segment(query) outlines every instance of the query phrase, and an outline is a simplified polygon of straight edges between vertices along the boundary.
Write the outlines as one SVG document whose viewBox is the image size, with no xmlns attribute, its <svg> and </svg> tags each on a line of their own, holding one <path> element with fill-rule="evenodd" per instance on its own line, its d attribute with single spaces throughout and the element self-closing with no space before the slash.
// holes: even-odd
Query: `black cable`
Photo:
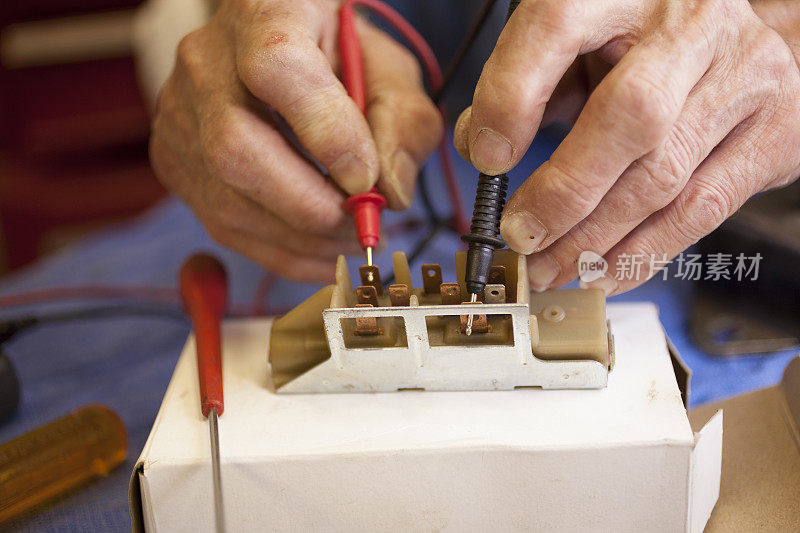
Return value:
<svg viewBox="0 0 800 533">
<path fill-rule="evenodd" d="M 487 0 L 484 4 L 458 49 L 457 53 L 447 66 L 441 87 L 436 92 L 433 96 L 433 101 L 438 105 L 441 101 L 472 46 L 485 25 L 497 0 Z M 430 233 L 438 233 L 442 228 L 441 221 L 436 212 L 428 188 L 428 175 L 421 169 L 418 179 L 420 190 L 420 197 L 427 214 L 432 223 Z M 447 224 L 448 228 L 452 226 L 454 230 L 454 224 Z M 423 239 L 428 241 L 432 239 Z"/>
<path fill-rule="evenodd" d="M 418 176 L 418 180 L 420 197 L 424 207 L 432 228 L 440 222 L 440 219 L 433 204 L 428 187 L 428 175 L 424 168 L 422 168 Z"/>
<path fill-rule="evenodd" d="M 442 84 L 433 97 L 434 102 L 438 105 L 441 101 L 444 95 L 452 83 L 459 68 L 484 26 L 497 0 L 487 0 L 482 7 L 478 15 L 461 44 L 453 59 L 448 66 L 444 75 Z"/>
<path fill-rule="evenodd" d="M 419 256 L 438 234 L 439 232 L 445 225 L 444 223 L 440 223 L 431 230 L 427 236 L 420 241 L 412 252 L 408 257 L 408 262 L 410 266 Z"/>
<path fill-rule="evenodd" d="M 162 306 L 144 305 L 140 306 L 132 305 L 126 305 L 122 306 L 110 306 L 75 310 L 51 313 L 33 317 L 36 319 L 38 324 L 42 324 L 78 320 L 140 316 L 149 317 L 159 317 L 186 320 L 186 316 L 182 308 L 175 306 Z"/>
<path fill-rule="evenodd" d="M 458 49 L 457 53 L 447 66 L 441 87 L 432 97 L 434 102 L 439 105 L 477 37 L 485 25 L 497 0 L 487 0 L 484 4 Z M 431 198 L 427 173 L 422 169 L 418 176 L 420 198 L 430 222 L 430 228 L 427 235 L 421 239 L 408 257 L 408 263 L 412 264 L 434 239 L 443 228 L 456 231 L 454 222 L 450 219 L 444 220 L 440 218 L 435 209 Z M 393 283 L 395 279 L 394 271 L 384 281 L 385 286 Z"/>
<path fill-rule="evenodd" d="M 0 319 L 0 345 L 9 340 L 18 333 L 38 325 L 68 321 L 136 316 L 159 317 L 187 320 L 183 311 L 180 307 L 160 306 L 147 306 L 125 305 L 123 306 L 107 306 L 49 313 L 40 315 L 31 315 L 8 319 Z"/>
<path fill-rule="evenodd" d="M 54 323 L 75 320 L 109 318 L 124 316 L 144 315 L 150 317 L 163 317 L 186 320 L 184 313 L 180 307 L 123 305 L 121 306 L 108 306 L 66 311 L 52 312 L 47 314 L 26 316 L 9 319 L 0 319 L 0 424 L 11 417 L 17 410 L 20 400 L 20 383 L 16 372 L 10 359 L 2 350 L 2 345 L 13 338 L 17 334 L 28 330 L 42 324 Z"/>
<path fill-rule="evenodd" d="M 441 222 L 430 229 L 432 230 L 422 239 L 418 243 L 407 259 L 408 264 L 411 265 L 427 247 L 445 226 L 445 222 Z M 395 280 L 395 273 L 393 272 L 383 280 L 383 284 L 387 286 L 393 284 Z"/>
</svg>

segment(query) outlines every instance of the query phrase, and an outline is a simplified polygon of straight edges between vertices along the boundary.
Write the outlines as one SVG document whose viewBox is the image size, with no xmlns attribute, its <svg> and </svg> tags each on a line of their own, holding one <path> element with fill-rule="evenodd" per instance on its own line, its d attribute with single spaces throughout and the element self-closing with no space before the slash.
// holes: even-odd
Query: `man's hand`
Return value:
<svg viewBox="0 0 800 533">
<path fill-rule="evenodd" d="M 545 113 L 563 117 L 580 108 L 580 91 L 563 90 L 562 78 L 576 75 L 576 59 L 591 53 L 613 66 L 586 100 L 572 130 L 554 153 L 509 200 L 501 224 L 502 235 L 511 248 L 529 255 L 530 284 L 538 290 L 564 285 L 577 276 L 576 260 L 583 249 L 604 254 L 613 273 L 620 255 L 671 258 L 713 230 L 755 193 L 788 184 L 800 175 L 800 70 L 787 42 L 756 15 L 747 0 L 524 0 L 509 21 L 483 71 L 471 107 L 462 114 L 456 128 L 456 146 L 482 173 L 499 174 L 512 168 L 525 153 Z M 626 291 L 646 280 L 617 281 L 610 275 L 594 283 L 610 294 Z"/>
<path fill-rule="evenodd" d="M 369 190 L 376 182 L 392 208 L 403 209 L 411 203 L 417 170 L 436 146 L 443 130 L 439 113 L 425 93 L 415 57 L 390 38 L 365 22 L 358 26 L 363 48 L 367 95 L 367 118 L 359 111 L 336 76 L 337 1 L 328 0 L 224 0 L 209 24 L 185 37 L 179 47 L 175 69 L 160 94 L 151 142 L 151 159 L 158 178 L 190 205 L 214 239 L 240 252 L 282 276 L 303 280 L 331 280 L 337 254 L 359 252 L 351 221 L 342 208 L 346 195 Z M 313 160 L 327 170 L 327 177 Z"/>
</svg>

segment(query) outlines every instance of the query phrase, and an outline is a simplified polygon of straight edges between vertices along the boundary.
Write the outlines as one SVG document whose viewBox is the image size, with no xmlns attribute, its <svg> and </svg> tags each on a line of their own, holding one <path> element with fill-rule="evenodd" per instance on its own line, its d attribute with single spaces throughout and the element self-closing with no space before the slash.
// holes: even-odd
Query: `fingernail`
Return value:
<svg viewBox="0 0 800 533">
<path fill-rule="evenodd" d="M 524 211 L 520 211 L 506 216 L 502 218 L 500 229 L 502 237 L 510 247 L 519 253 L 526 255 L 530 254 L 537 250 L 548 234 L 547 230 L 534 216 L 529 213 Z"/>
<path fill-rule="evenodd" d="M 528 269 L 529 280 L 532 288 L 537 292 L 541 292 L 548 289 L 553 281 L 557 278 L 560 273 L 560 267 L 556 261 L 547 253 L 543 253 L 534 256 L 529 260 Z"/>
<path fill-rule="evenodd" d="M 513 153 L 512 145 L 504 136 L 488 128 L 482 128 L 479 133 L 470 151 L 470 155 L 473 163 L 479 170 L 489 174 L 498 174 L 503 172 L 510 164 Z"/>
<path fill-rule="evenodd" d="M 602 289 L 607 297 L 615 293 L 619 286 L 618 281 L 613 277 L 605 276 L 603 277 L 588 283 L 581 281 L 579 286 L 584 289 Z"/>
<path fill-rule="evenodd" d="M 402 205 L 403 208 L 408 208 L 412 202 L 416 176 L 419 170 L 419 166 L 412 156 L 406 150 L 398 150 L 393 157 L 390 171 L 392 184 L 398 200 Z"/>
<path fill-rule="evenodd" d="M 328 169 L 331 175 L 338 184 L 350 194 L 354 194 L 360 192 L 364 192 L 372 186 L 373 180 L 370 169 L 363 160 L 351 152 L 346 152 L 340 156 Z"/>
</svg>

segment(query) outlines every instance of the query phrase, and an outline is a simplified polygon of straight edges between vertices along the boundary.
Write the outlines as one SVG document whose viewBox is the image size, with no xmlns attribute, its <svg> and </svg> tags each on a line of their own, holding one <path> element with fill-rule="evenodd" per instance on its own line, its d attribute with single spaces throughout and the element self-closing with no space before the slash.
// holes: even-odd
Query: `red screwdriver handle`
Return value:
<svg viewBox="0 0 800 533">
<path fill-rule="evenodd" d="M 213 407 L 217 412 L 217 416 L 224 412 L 221 351 L 221 322 L 227 307 L 227 277 L 223 265 L 214 257 L 204 254 L 197 254 L 189 258 L 182 267 L 180 273 L 180 291 L 185 309 L 190 317 L 195 335 L 202 413 L 206 418 Z"/>
</svg>

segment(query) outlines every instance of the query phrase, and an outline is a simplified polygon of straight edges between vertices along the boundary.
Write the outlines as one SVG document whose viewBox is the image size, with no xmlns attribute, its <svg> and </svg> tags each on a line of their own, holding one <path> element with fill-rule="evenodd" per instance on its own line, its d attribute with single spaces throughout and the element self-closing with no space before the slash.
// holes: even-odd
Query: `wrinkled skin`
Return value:
<svg viewBox="0 0 800 533">
<path fill-rule="evenodd" d="M 482 75 L 472 104 L 456 125 L 456 148 L 483 172 L 496 173 L 512 168 L 524 153 L 541 123 L 559 119 L 575 124 L 571 133 L 553 155 L 508 202 L 501 233 L 512 248 L 529 255 L 532 285 L 539 289 L 559 286 L 574 278 L 579 251 L 592 250 L 606 255 L 612 272 L 621 254 L 675 255 L 715 228 L 753 194 L 789 183 L 800 174 L 800 96 L 797 58 L 800 54 L 800 6 L 798 0 L 763 0 L 750 5 L 744 0 L 524 0 L 502 35 Z M 406 208 L 411 201 L 417 169 L 433 150 L 443 128 L 435 108 L 424 93 L 419 68 L 413 57 L 401 46 L 366 23 L 360 23 L 369 101 L 366 118 L 361 115 L 338 81 L 336 0 L 223 0 L 211 21 L 182 40 L 172 75 L 161 92 L 151 140 L 151 158 L 158 177 L 189 204 L 215 239 L 281 275 L 300 280 L 330 281 L 337 253 L 358 253 L 351 221 L 342 208 L 346 195 L 366 190 L 377 183 L 394 209 Z M 609 293 L 625 291 L 644 279 L 619 282 L 607 278 L 596 282 Z"/>
<path fill-rule="evenodd" d="M 337 78 L 338 59 L 336 48 L 338 2 L 327 0 L 224 0 L 210 22 L 181 40 L 173 72 L 160 93 L 150 146 L 152 165 L 161 181 L 190 205 L 215 240 L 244 254 L 279 275 L 298 280 L 331 281 L 337 253 L 360 253 L 350 217 L 342 210 L 346 195 L 366 191 L 377 183 L 393 209 L 403 209 L 411 203 L 417 170 L 435 148 L 443 129 L 438 111 L 425 93 L 419 68 L 414 57 L 402 46 L 366 23 L 360 23 L 367 91 L 367 117 L 362 115 Z M 309 155 L 327 171 L 322 172 Z"/>
<path fill-rule="evenodd" d="M 590 284 L 613 294 L 631 289 L 655 274 L 655 269 L 634 280 L 616 280 L 613 275 L 620 257 L 639 255 L 671 258 L 713 230 L 754 194 L 789 184 L 800 175 L 800 1 L 790 0 L 749 3 L 745 0 L 524 0 L 509 21 L 481 75 L 471 107 L 462 114 L 456 126 L 456 146 L 479 170 L 493 175 L 510 170 L 524 154 L 541 122 L 559 119 L 574 123 L 572 130 L 548 160 L 510 197 L 501 222 L 501 233 L 510 247 L 529 256 L 530 285 L 539 290 L 565 285 L 576 277 L 578 255 L 585 249 L 602 254 L 609 263 L 609 275 Z"/>
</svg>

